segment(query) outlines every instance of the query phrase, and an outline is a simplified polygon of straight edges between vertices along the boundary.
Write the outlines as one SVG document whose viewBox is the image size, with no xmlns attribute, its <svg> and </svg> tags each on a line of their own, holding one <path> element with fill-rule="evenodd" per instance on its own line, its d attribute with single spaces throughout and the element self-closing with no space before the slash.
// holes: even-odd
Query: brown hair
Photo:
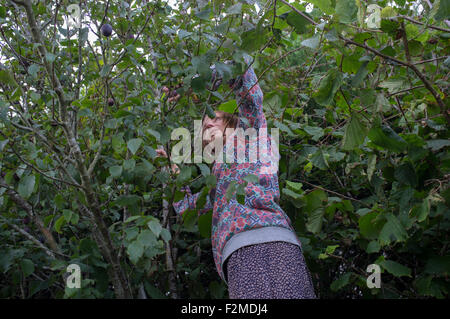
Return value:
<svg viewBox="0 0 450 319">
<path fill-rule="evenodd" d="M 216 113 L 216 117 L 223 118 L 225 125 L 225 131 L 227 128 L 231 128 L 235 129 L 237 126 L 239 121 L 239 117 L 237 115 L 226 112 L 220 110 L 216 110 L 215 113 Z M 205 115 L 202 120 L 202 128 L 201 135 L 203 138 L 203 129 L 204 131 L 203 124 L 204 120 L 206 115 Z M 203 144 L 202 142 L 204 148 L 205 144 L 202 137 Z"/>
</svg>

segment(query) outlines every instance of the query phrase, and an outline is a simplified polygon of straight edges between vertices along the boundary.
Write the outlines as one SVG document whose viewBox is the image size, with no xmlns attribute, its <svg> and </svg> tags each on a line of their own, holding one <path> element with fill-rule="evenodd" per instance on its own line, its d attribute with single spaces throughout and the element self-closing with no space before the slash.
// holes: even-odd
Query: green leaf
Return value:
<svg viewBox="0 0 450 319">
<path fill-rule="evenodd" d="M 369 72 L 369 71 L 367 68 L 369 61 L 364 61 L 358 70 L 356 74 L 353 78 L 351 83 L 352 87 L 359 87 L 363 82 L 363 81 Z"/>
<path fill-rule="evenodd" d="M 306 202 L 305 208 L 305 212 L 309 214 L 309 213 L 314 211 L 318 208 L 320 207 L 324 207 L 328 197 L 324 191 L 320 189 L 317 189 L 307 194 L 304 198 Z"/>
<path fill-rule="evenodd" d="M 109 74 L 112 69 L 111 65 L 107 64 L 105 64 L 102 68 L 99 74 L 101 77 L 105 77 Z"/>
<path fill-rule="evenodd" d="M 28 71 L 33 78 L 37 78 L 37 72 L 38 72 L 40 68 L 39 65 L 35 64 L 33 64 L 28 67 Z"/>
<path fill-rule="evenodd" d="M 371 241 L 368 245 L 366 249 L 367 254 L 379 252 L 380 248 L 381 248 L 379 243 L 376 241 Z"/>
<path fill-rule="evenodd" d="M 205 177 L 209 176 L 211 172 L 210 173 L 210 169 L 209 166 L 203 163 L 200 163 L 196 164 L 199 168 L 201 172 L 201 174 Z"/>
<path fill-rule="evenodd" d="M 384 260 L 379 263 L 381 267 L 382 267 L 390 273 L 396 277 L 402 277 L 404 276 L 411 277 L 411 269 L 396 262 L 389 260 Z"/>
<path fill-rule="evenodd" d="M 147 225 L 149 228 L 155 235 L 157 238 L 160 234 L 162 229 L 162 227 L 159 221 L 155 219 L 153 219 L 147 223 Z"/>
<path fill-rule="evenodd" d="M 0 141 L 0 152 L 2 152 L 5 146 L 8 144 L 9 140 L 10 139 L 8 139 Z"/>
<path fill-rule="evenodd" d="M 325 251 L 326 254 L 333 254 L 337 247 L 338 249 L 339 245 L 330 245 L 329 247 L 328 245 Z"/>
<path fill-rule="evenodd" d="M 236 109 L 237 111 L 237 103 L 235 99 L 234 99 L 227 102 L 221 104 L 218 108 L 220 110 L 228 113 L 233 114 Z"/>
<path fill-rule="evenodd" d="M 20 262 L 21 268 L 23 272 L 25 278 L 32 274 L 35 270 L 34 263 L 29 259 L 22 259 Z"/>
<path fill-rule="evenodd" d="M 56 194 L 54 198 L 54 202 L 56 206 L 58 209 L 62 209 L 65 205 L 66 204 L 66 200 L 64 198 L 61 194 Z"/>
<path fill-rule="evenodd" d="M 317 103 L 323 106 L 330 106 L 333 101 L 335 94 L 340 87 L 342 83 L 342 79 L 343 77 L 341 73 L 336 69 L 330 69 L 325 77 L 321 82 L 318 90 L 313 96 Z"/>
<path fill-rule="evenodd" d="M 132 139 L 127 142 L 127 146 L 130 151 L 133 155 L 136 154 L 137 151 L 141 145 L 143 141 L 141 138 L 135 138 L 133 139 Z"/>
<path fill-rule="evenodd" d="M 71 216 L 70 224 L 71 223 L 73 225 L 77 225 L 79 221 L 79 215 L 75 213 Z"/>
<path fill-rule="evenodd" d="M 436 0 L 433 5 L 434 6 L 439 6 L 435 15 L 434 14 L 434 18 L 438 21 L 439 21 L 450 18 L 450 4 L 448 0 L 439 0 L 439 2 L 438 4 Z"/>
<path fill-rule="evenodd" d="M 241 35 L 241 49 L 250 53 L 256 50 L 257 50 L 264 45 L 267 41 L 268 36 L 269 32 L 268 33 L 268 28 L 263 28 L 258 25 L 258 27 L 244 32 Z"/>
<path fill-rule="evenodd" d="M 407 82 L 404 79 L 400 78 L 398 79 L 389 79 L 384 81 L 380 83 L 379 84 L 380 87 L 387 88 L 389 93 L 392 94 L 407 88 L 408 86 Z"/>
<path fill-rule="evenodd" d="M 56 57 L 57 56 L 49 52 L 47 52 L 45 56 L 45 58 L 47 62 L 52 63 L 55 61 Z"/>
<path fill-rule="evenodd" d="M 407 149 L 407 144 L 405 140 L 404 140 L 388 126 L 383 125 L 381 126 L 375 126 L 371 128 L 368 134 L 369 139 L 375 144 L 390 151 L 394 152 L 399 153 Z"/>
<path fill-rule="evenodd" d="M 382 18 L 380 26 L 381 30 L 385 32 L 394 36 L 396 32 L 400 26 L 398 22 L 393 20 L 383 19 Z"/>
<path fill-rule="evenodd" d="M 149 281 L 144 281 L 145 290 L 152 299 L 167 299 L 168 297 L 159 290 L 159 289 L 152 285 L 147 282 Z"/>
<path fill-rule="evenodd" d="M 123 169 L 124 168 L 120 165 L 116 165 L 118 166 L 111 166 L 109 169 L 109 171 L 111 175 L 112 176 L 116 178 L 121 176 Z"/>
<path fill-rule="evenodd" d="M 329 166 L 329 165 L 325 157 L 324 158 L 324 153 L 322 149 L 318 149 L 311 157 L 310 160 L 312 164 L 322 170 L 326 170 Z"/>
<path fill-rule="evenodd" d="M 73 211 L 67 209 L 63 209 L 63 214 L 64 218 L 67 223 L 70 223 L 71 220 L 73 215 Z"/>
<path fill-rule="evenodd" d="M 323 208 L 319 208 L 314 211 L 308 218 L 308 220 L 306 226 L 307 230 L 315 234 L 319 233 L 322 227 L 323 218 L 324 214 L 324 210 Z"/>
<path fill-rule="evenodd" d="M 210 238 L 211 236 L 212 222 L 212 211 L 209 212 L 201 215 L 198 220 L 198 225 L 199 231 L 201 236 L 205 238 Z"/>
<path fill-rule="evenodd" d="M 324 131 L 321 127 L 313 126 L 309 126 L 307 125 L 302 127 L 305 132 L 306 132 L 313 137 L 311 138 L 315 141 L 317 141 L 324 135 Z"/>
<path fill-rule="evenodd" d="M 408 185 L 412 187 L 416 187 L 418 183 L 418 178 L 414 169 L 414 168 L 410 162 L 407 162 L 395 168 L 395 172 L 394 175 L 396 179 L 397 180 L 402 183 Z"/>
<path fill-rule="evenodd" d="M 282 192 L 283 194 L 293 198 L 296 199 L 300 199 L 302 196 L 291 190 L 287 188 L 283 188 Z"/>
<path fill-rule="evenodd" d="M 259 177 L 256 175 L 252 174 L 249 174 L 242 178 L 246 182 L 255 184 L 259 183 Z"/>
<path fill-rule="evenodd" d="M 202 20 L 209 21 L 210 19 L 211 8 L 210 8 L 208 4 L 203 10 L 199 11 L 196 10 L 195 16 Z"/>
<path fill-rule="evenodd" d="M 22 177 L 19 183 L 18 187 L 18 191 L 19 195 L 25 199 L 28 199 L 33 192 L 35 184 L 35 176 L 33 175 L 27 175 L 23 177 Z"/>
<path fill-rule="evenodd" d="M 329 15 L 335 14 L 334 13 L 334 7 L 333 9 L 331 0 L 310 0 L 309 2 L 313 4 L 314 4 L 315 7 L 317 7 L 326 14 Z"/>
<path fill-rule="evenodd" d="M 406 230 L 404 228 L 396 216 L 390 213 L 385 215 L 387 221 L 384 225 L 379 235 L 380 243 L 385 244 L 389 244 L 393 241 L 397 241 L 400 242 L 405 241 L 408 237 Z"/>
<path fill-rule="evenodd" d="M 206 114 L 206 115 L 212 119 L 216 118 L 215 117 L 215 113 L 212 107 L 210 106 L 212 105 L 206 104 L 206 110 L 205 108 Z"/>
<path fill-rule="evenodd" d="M 370 154 L 368 160 L 368 165 L 367 172 L 368 180 L 371 181 L 374 171 L 375 173 L 376 165 L 376 161 L 377 157 L 376 154 Z"/>
<path fill-rule="evenodd" d="M 127 159 L 129 160 L 124 160 L 123 164 L 123 168 L 126 170 L 132 170 L 134 169 L 136 165 L 136 161 L 133 159 Z"/>
<path fill-rule="evenodd" d="M 192 172 L 191 167 L 186 166 L 181 168 L 180 172 L 177 177 L 176 181 L 178 185 L 180 185 L 186 182 L 191 178 L 192 174 Z"/>
<path fill-rule="evenodd" d="M 426 219 L 430 212 L 430 200 L 427 198 L 425 198 L 422 202 L 421 204 L 417 205 L 414 206 L 411 211 L 411 215 L 414 217 L 416 217 L 418 222 L 422 222 Z"/>
<path fill-rule="evenodd" d="M 163 228 L 160 233 L 161 237 L 165 242 L 169 242 L 172 238 L 171 233 L 165 228 Z"/>
<path fill-rule="evenodd" d="M 132 206 L 138 205 L 141 201 L 141 197 L 136 195 L 123 195 L 116 199 L 114 203 L 119 206 L 125 206 L 130 208 Z"/>
<path fill-rule="evenodd" d="M 230 15 L 235 14 L 240 14 L 242 10 L 242 3 L 238 3 L 232 6 L 227 9 L 226 13 Z"/>
<path fill-rule="evenodd" d="M 245 189 L 245 185 L 246 184 L 243 183 L 239 184 L 236 190 L 236 198 L 239 204 L 244 205 L 245 205 L 245 195 L 246 197 Z"/>
<path fill-rule="evenodd" d="M 355 21 L 356 21 L 357 16 L 358 8 L 355 2 L 355 0 L 338 0 L 340 1 L 336 1 L 335 11 L 339 21 L 342 23 L 351 23 Z"/>
<path fill-rule="evenodd" d="M 301 183 L 296 182 L 286 181 L 286 185 L 294 190 L 301 193 L 302 189 L 303 184 Z"/>
<path fill-rule="evenodd" d="M 307 26 L 311 23 L 301 15 L 294 11 L 291 11 L 288 15 L 286 19 L 287 23 L 295 28 L 295 31 L 300 34 L 305 33 L 308 31 Z"/>
<path fill-rule="evenodd" d="M 360 146 L 364 141 L 368 131 L 367 127 L 361 120 L 359 116 L 353 113 L 350 121 L 346 126 L 342 143 L 342 149 L 347 150 L 352 150 Z"/>
<path fill-rule="evenodd" d="M 120 136 L 113 136 L 111 140 L 111 144 L 113 148 L 114 151 L 119 154 L 123 151 L 124 141 L 122 137 L 122 136 L 118 135 Z"/>
<path fill-rule="evenodd" d="M 144 248 L 151 247 L 155 245 L 156 245 L 157 239 L 157 238 L 153 232 L 149 230 L 145 229 L 141 231 L 136 240 L 136 241 L 140 242 L 140 243 Z"/>
<path fill-rule="evenodd" d="M 352 272 L 348 272 L 344 274 L 343 274 L 330 285 L 330 289 L 333 291 L 337 291 L 349 284 Z"/>
<path fill-rule="evenodd" d="M 224 299 L 225 291 L 226 293 L 226 288 L 223 284 L 219 283 L 216 281 L 212 281 L 209 285 L 209 290 L 212 298 L 215 299 Z"/>
<path fill-rule="evenodd" d="M 447 256 L 434 256 L 427 260 L 424 271 L 425 273 L 434 275 L 443 276 L 448 276 L 450 273 L 450 255 L 445 255 Z"/>
<path fill-rule="evenodd" d="M 362 236 L 368 239 L 377 239 L 378 236 L 385 222 L 384 218 L 380 218 L 379 213 L 375 211 L 366 214 L 360 217 L 358 221 L 360 232 Z"/>
<path fill-rule="evenodd" d="M 228 186 L 226 192 L 225 196 L 227 201 L 229 201 L 233 198 L 235 193 L 236 193 L 237 183 L 236 181 L 231 181 Z"/>
<path fill-rule="evenodd" d="M 450 140 L 436 139 L 434 140 L 430 140 L 426 141 L 427 147 L 434 151 L 440 150 L 442 148 L 446 147 L 450 145 Z"/>
<path fill-rule="evenodd" d="M 3 70 L 0 70 L 0 82 L 5 83 L 3 84 L 9 85 L 13 87 L 17 87 L 18 85 L 13 76 L 8 70 Z"/>
<path fill-rule="evenodd" d="M 320 38 L 319 36 L 315 36 L 304 40 L 300 43 L 301 45 L 309 48 L 314 49 L 318 48 L 318 47 L 320 43 Z"/>
<path fill-rule="evenodd" d="M 56 221 L 54 225 L 55 231 L 59 233 L 59 234 L 63 233 L 61 231 L 62 226 L 65 224 L 66 224 L 66 220 L 64 216 L 60 216 Z"/>
<path fill-rule="evenodd" d="M 127 252 L 129 256 L 131 261 L 135 264 L 137 263 L 142 256 L 144 252 L 144 248 L 141 242 L 137 241 L 133 241 L 127 248 Z"/>
</svg>

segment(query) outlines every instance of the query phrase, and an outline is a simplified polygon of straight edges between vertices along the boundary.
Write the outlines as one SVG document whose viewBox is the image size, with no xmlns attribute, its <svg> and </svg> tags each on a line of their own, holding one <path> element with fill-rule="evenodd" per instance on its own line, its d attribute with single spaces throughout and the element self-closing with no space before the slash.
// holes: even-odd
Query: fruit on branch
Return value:
<svg viewBox="0 0 450 319">
<path fill-rule="evenodd" d="M 197 103 L 195 104 L 201 103 L 201 100 L 199 96 L 195 94 L 192 94 L 192 98 L 194 103 Z"/>
<path fill-rule="evenodd" d="M 108 106 L 112 106 L 116 103 L 115 102 L 113 98 L 109 98 L 108 101 Z"/>
<path fill-rule="evenodd" d="M 103 25 L 102 25 L 101 29 L 100 29 L 103 36 L 108 37 L 112 34 L 112 26 L 109 24 L 105 24 Z"/>
</svg>

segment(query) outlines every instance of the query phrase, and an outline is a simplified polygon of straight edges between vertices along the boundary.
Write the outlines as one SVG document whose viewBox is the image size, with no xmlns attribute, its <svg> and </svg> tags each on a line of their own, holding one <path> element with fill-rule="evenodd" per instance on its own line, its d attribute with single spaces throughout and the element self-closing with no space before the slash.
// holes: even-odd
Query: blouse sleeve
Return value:
<svg viewBox="0 0 450 319">
<path fill-rule="evenodd" d="M 256 128 L 262 128 L 267 127 L 266 119 L 263 110 L 263 94 L 258 82 L 256 75 L 252 67 L 250 66 L 245 73 L 236 79 L 236 83 L 234 87 L 234 91 L 236 95 L 236 100 L 239 106 L 239 127 L 246 129 L 251 127 Z M 245 54 L 244 60 L 248 66 L 251 62 L 251 57 Z"/>
<path fill-rule="evenodd" d="M 184 187 L 183 186 L 182 191 L 186 193 L 184 199 L 174 203 L 173 204 L 174 209 L 177 214 L 182 215 L 185 211 L 189 209 L 193 210 L 197 209 L 196 205 L 197 201 L 201 194 L 201 192 L 195 193 L 197 194 L 192 194 L 192 193 L 189 187 Z M 198 209 L 199 216 L 207 212 L 211 209 L 213 208 L 209 194 L 208 194 L 206 198 L 206 202 L 203 208 Z"/>
</svg>

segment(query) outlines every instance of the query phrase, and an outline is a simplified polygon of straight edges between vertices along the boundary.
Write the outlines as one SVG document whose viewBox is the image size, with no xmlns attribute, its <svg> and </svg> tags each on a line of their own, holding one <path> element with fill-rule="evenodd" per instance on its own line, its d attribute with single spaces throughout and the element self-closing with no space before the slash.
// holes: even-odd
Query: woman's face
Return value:
<svg viewBox="0 0 450 319">
<path fill-rule="evenodd" d="M 216 117 L 212 119 L 210 118 L 206 115 L 203 121 L 203 139 L 205 143 L 209 143 L 213 141 L 218 137 L 222 136 L 223 140 L 225 140 L 226 128 L 226 121 L 222 114 L 215 112 L 216 116 Z"/>
</svg>

